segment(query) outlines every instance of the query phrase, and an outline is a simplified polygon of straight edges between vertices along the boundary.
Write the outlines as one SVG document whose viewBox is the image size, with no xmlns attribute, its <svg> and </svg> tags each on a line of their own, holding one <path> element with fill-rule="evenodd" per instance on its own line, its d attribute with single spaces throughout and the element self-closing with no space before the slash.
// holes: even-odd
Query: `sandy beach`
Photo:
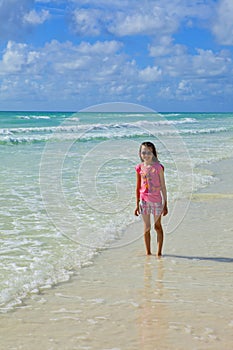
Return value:
<svg viewBox="0 0 233 350">
<path fill-rule="evenodd" d="M 154 255 L 146 257 L 142 237 L 130 244 L 101 252 L 93 261 L 91 265 L 84 268 L 68 282 L 47 290 L 46 289 L 28 299 L 14 311 L 1 315 L 1 323 L 0 348 L 6 350 L 26 349 L 67 350 L 79 349 L 94 350 L 185 350 L 189 349 L 206 350 L 231 350 L 233 346 L 233 311 L 232 288 L 233 263 L 232 246 L 233 222 L 232 214 L 233 200 L 233 188 L 232 181 L 233 163 L 231 159 L 205 166 L 217 176 L 215 183 L 193 194 L 187 213 L 177 229 L 166 236 L 163 257 L 158 260 Z M 137 236 L 142 232 L 142 223 L 140 222 L 129 227 L 125 237 L 129 238 Z M 153 236 L 153 244 L 155 253 L 155 236 Z"/>
</svg>

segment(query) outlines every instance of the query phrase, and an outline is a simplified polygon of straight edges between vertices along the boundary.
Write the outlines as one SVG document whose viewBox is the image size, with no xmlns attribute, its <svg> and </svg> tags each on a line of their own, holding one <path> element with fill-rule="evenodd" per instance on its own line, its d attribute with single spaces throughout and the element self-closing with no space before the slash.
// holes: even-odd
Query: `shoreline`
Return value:
<svg viewBox="0 0 233 350">
<path fill-rule="evenodd" d="M 82 269 L 68 281 L 31 297 L 13 311 L 2 315 L 1 320 L 2 335 L 0 337 L 1 346 L 5 349 L 42 349 L 83 349 L 154 350 L 158 349 L 171 350 L 185 350 L 188 342 L 191 349 L 206 350 L 233 349 L 233 317 L 232 284 L 233 257 L 231 250 L 233 219 L 228 213 L 233 203 L 231 174 L 233 170 L 232 158 L 215 163 L 205 164 L 201 167 L 210 169 L 218 179 L 216 182 L 194 193 L 185 217 L 173 233 L 165 236 L 164 255 L 161 259 L 146 255 L 142 236 L 130 244 L 103 251 L 96 257 L 92 265 Z M 135 237 L 135 232 L 142 232 L 142 222 L 137 222 L 129 226 L 122 242 Z M 153 254 L 155 251 L 155 235 L 153 235 Z"/>
</svg>

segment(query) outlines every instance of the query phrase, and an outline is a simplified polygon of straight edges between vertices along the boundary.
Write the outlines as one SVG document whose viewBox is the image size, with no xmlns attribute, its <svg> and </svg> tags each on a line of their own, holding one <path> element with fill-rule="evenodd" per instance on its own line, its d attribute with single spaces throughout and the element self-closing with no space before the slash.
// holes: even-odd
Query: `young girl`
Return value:
<svg viewBox="0 0 233 350">
<path fill-rule="evenodd" d="M 143 142 L 140 147 L 139 153 L 142 163 L 135 166 L 137 178 L 136 187 L 136 204 L 135 215 L 137 216 L 141 213 L 144 224 L 144 238 L 146 249 L 146 254 L 151 256 L 150 233 L 151 225 L 150 214 L 153 214 L 154 218 L 154 228 L 157 233 L 157 255 L 158 257 L 162 255 L 163 238 L 163 229 L 161 223 L 161 215 L 165 216 L 168 212 L 167 205 L 167 194 L 164 176 L 164 168 L 158 161 L 156 149 L 153 143 L 149 142 Z"/>
</svg>

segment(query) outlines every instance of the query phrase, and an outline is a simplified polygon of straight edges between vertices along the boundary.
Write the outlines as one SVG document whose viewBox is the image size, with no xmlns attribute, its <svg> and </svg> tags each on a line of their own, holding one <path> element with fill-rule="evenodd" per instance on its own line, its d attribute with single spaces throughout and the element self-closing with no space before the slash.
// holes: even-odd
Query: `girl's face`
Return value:
<svg viewBox="0 0 233 350">
<path fill-rule="evenodd" d="M 147 162 L 152 161 L 153 157 L 153 153 L 151 149 L 152 148 L 147 147 L 143 145 L 142 144 L 140 155 L 142 160 Z"/>
</svg>

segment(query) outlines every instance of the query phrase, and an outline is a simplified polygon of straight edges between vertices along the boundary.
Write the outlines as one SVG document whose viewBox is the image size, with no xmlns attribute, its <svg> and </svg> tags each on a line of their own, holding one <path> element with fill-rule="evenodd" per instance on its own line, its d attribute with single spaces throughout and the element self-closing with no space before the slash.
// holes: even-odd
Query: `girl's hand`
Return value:
<svg viewBox="0 0 233 350">
<path fill-rule="evenodd" d="M 166 205 L 165 203 L 163 210 L 163 216 L 166 216 L 168 213 L 167 203 Z"/>
<path fill-rule="evenodd" d="M 135 217 L 136 216 L 139 216 L 140 215 L 140 211 L 139 206 L 137 206 L 134 212 Z"/>
</svg>

